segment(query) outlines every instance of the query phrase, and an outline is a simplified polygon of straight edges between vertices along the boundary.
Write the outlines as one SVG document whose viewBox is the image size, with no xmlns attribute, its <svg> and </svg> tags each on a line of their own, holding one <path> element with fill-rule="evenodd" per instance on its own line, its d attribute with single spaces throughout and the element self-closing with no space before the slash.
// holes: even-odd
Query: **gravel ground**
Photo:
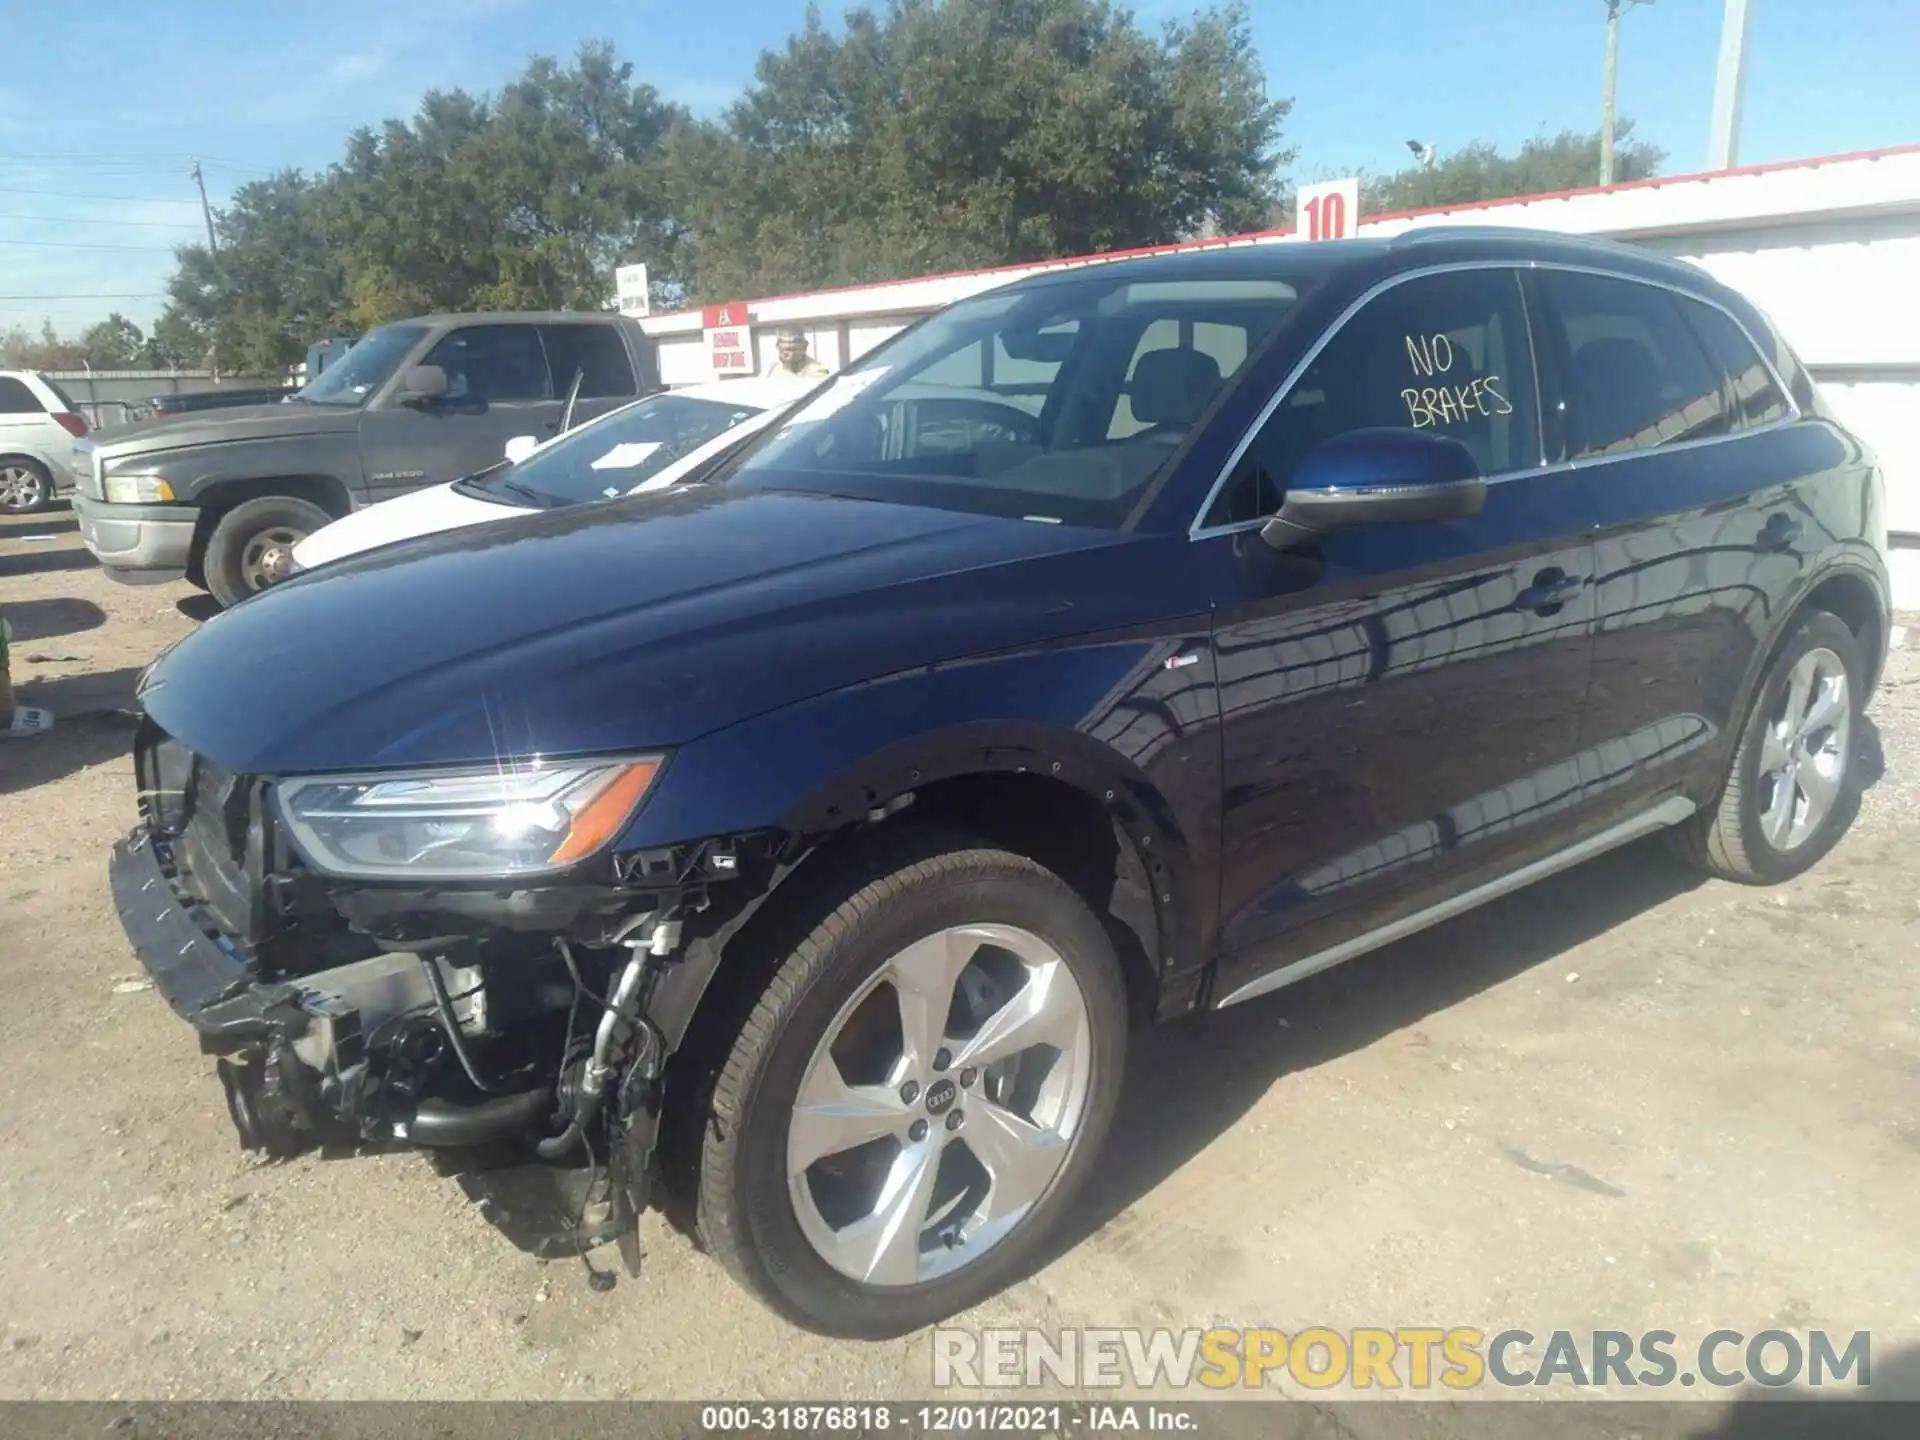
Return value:
<svg viewBox="0 0 1920 1440">
<path fill-rule="evenodd" d="M 1622 851 L 1272 998 L 1143 1037 L 1104 1167 L 1063 1255 L 961 1321 L 970 1325 L 1468 1325 L 1535 1330 L 1868 1329 L 1883 1372 L 1920 1343 L 1920 984 L 1913 962 L 1920 933 L 1920 649 L 1900 649 L 1874 708 L 1868 760 L 1878 772 L 1853 833 L 1816 871 L 1774 892 L 1695 882 L 1649 846 Z M 59 713 L 54 734 L 0 745 L 0 1154 L 0 1397 L 191 1398 L 884 1397 L 930 1393 L 930 1339 L 844 1344 L 795 1331 L 761 1309 L 657 1214 L 645 1221 L 646 1273 L 596 1295 L 577 1264 L 539 1264 L 509 1245 L 454 1182 L 414 1155 L 253 1164 L 234 1145 L 216 1080 L 185 1028 L 141 981 L 105 890 L 104 852 L 133 817 L 126 706 L 140 667 L 205 613 L 185 586 L 121 589 L 92 568 L 65 514 L 0 524 L 0 607 L 13 621 L 21 698 Z"/>
</svg>

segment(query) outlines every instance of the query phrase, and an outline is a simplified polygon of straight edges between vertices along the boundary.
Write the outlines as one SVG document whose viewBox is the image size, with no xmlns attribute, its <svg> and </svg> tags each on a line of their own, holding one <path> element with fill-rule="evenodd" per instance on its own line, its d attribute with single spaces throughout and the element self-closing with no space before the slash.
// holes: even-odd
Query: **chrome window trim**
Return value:
<svg viewBox="0 0 1920 1440">
<path fill-rule="evenodd" d="M 1766 425 L 1715 436 L 1573 460 L 1487 477 L 1490 485 L 1607 464 L 1661 450 L 1674 451 L 1737 440 L 1799 422 L 1805 415 L 1765 347 L 1759 344 L 1740 317 L 1714 299 L 1680 285 L 1602 267 L 1561 261 L 1504 259 L 1454 262 L 1411 269 L 1391 275 L 1371 286 L 1339 314 L 1285 378 L 1236 443 L 1188 527 L 1190 541 L 1262 527 L 1271 516 L 1207 527 L 1203 522 L 1255 438 L 1323 350 L 1361 309 L 1387 291 L 1410 281 L 1436 275 L 1484 270 L 1553 271 L 1592 275 L 1662 290 L 1719 310 L 1731 320 L 1753 348 L 1786 401 L 1790 414 Z M 1538 357 L 1533 351 L 1532 317 L 1529 312 L 1529 352 L 1534 360 L 1536 392 L 1535 405 L 1538 410 Z"/>
</svg>

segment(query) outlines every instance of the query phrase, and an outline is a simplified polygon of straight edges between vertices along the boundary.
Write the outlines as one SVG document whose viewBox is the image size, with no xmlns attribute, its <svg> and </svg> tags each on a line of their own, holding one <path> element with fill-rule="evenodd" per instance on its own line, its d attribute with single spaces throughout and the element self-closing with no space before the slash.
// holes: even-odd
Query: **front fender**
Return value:
<svg viewBox="0 0 1920 1440">
<path fill-rule="evenodd" d="M 924 669 L 846 688 L 747 720 L 680 748 L 616 849 L 651 849 L 715 836 L 769 830 L 810 838 L 858 821 L 907 792 L 965 775 L 1025 772 L 1051 777 L 1098 800 L 1132 840 L 1177 922 L 1169 938 L 1183 967 L 1210 955 L 1217 897 L 1220 754 L 1217 703 L 1204 617 L 1193 617 L 1186 628 L 1106 636 Z"/>
<path fill-rule="evenodd" d="M 344 433 L 224 442 L 164 451 L 149 455 L 131 454 L 112 462 L 111 470 L 157 475 L 167 481 L 179 502 L 205 504 L 216 500 L 222 486 L 278 477 L 324 478 L 350 497 L 361 479 L 357 434 Z"/>
</svg>

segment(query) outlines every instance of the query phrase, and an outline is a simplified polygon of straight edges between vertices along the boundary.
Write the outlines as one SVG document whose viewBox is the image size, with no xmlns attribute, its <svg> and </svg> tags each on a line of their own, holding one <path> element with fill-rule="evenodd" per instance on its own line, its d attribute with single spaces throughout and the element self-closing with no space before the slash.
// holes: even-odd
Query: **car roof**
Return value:
<svg viewBox="0 0 1920 1440">
<path fill-rule="evenodd" d="M 434 326 L 475 323 L 485 324 L 502 323 L 521 323 L 544 324 L 575 322 L 617 322 L 636 323 L 630 317 L 609 311 L 514 311 L 510 312 L 443 312 L 405 318 L 389 323 Z"/>
<path fill-rule="evenodd" d="M 1282 241 L 1213 245 L 1051 271 L 1011 283 L 1008 291 L 1066 284 L 1087 278 L 1089 272 L 1110 283 L 1196 279 L 1319 278 L 1346 270 L 1385 263 L 1394 269 L 1482 260 L 1520 264 L 1553 262 L 1602 268 L 1705 290 L 1716 287 L 1710 276 L 1694 265 L 1655 254 L 1639 246 L 1604 239 L 1516 227 L 1434 225 L 1416 227 L 1387 239 L 1370 237 L 1306 243 Z"/>
</svg>

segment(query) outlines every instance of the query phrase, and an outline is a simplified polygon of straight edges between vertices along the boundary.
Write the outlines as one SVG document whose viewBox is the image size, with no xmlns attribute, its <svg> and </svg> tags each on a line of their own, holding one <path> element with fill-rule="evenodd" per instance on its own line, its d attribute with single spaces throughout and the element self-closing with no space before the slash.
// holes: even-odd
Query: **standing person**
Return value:
<svg viewBox="0 0 1920 1440">
<path fill-rule="evenodd" d="M 778 330 L 776 340 L 776 360 L 767 375 L 778 378 L 815 379 L 831 374 L 829 368 L 808 354 L 808 342 L 804 331 L 796 325 L 785 325 Z"/>
</svg>

